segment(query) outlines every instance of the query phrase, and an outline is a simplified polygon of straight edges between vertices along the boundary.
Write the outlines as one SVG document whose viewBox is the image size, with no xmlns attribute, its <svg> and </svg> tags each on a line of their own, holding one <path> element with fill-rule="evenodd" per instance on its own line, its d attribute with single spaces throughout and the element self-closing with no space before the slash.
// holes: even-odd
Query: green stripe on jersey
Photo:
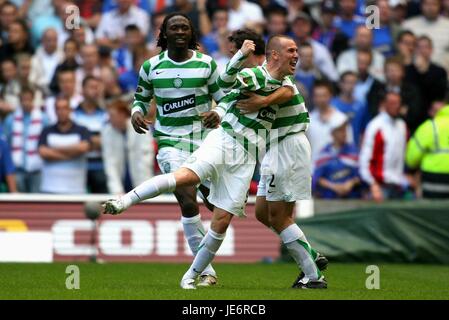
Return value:
<svg viewBox="0 0 449 320">
<path fill-rule="evenodd" d="M 272 129 L 283 127 L 291 126 L 295 124 L 302 123 L 309 123 L 310 121 L 309 115 L 308 112 L 304 112 L 294 116 L 277 118 L 275 120 L 273 123 Z"/>
</svg>

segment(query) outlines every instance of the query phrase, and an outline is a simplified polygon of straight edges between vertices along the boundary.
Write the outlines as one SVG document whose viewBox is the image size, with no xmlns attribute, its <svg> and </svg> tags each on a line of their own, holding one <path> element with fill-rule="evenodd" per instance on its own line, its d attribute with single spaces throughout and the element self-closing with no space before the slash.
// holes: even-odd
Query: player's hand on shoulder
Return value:
<svg viewBox="0 0 449 320">
<path fill-rule="evenodd" d="M 218 113 L 214 111 L 209 111 L 201 114 L 202 122 L 203 120 L 203 125 L 207 128 L 217 128 L 220 122 L 220 117 Z"/>
<path fill-rule="evenodd" d="M 248 56 L 254 52 L 255 50 L 255 43 L 251 40 L 245 40 L 242 45 L 241 49 L 240 49 L 244 56 Z"/>
<path fill-rule="evenodd" d="M 151 121 L 147 120 L 142 113 L 138 112 L 136 112 L 132 115 L 131 122 L 135 131 L 140 134 L 144 134 L 147 133 L 148 129 L 148 127 L 151 123 Z"/>
</svg>

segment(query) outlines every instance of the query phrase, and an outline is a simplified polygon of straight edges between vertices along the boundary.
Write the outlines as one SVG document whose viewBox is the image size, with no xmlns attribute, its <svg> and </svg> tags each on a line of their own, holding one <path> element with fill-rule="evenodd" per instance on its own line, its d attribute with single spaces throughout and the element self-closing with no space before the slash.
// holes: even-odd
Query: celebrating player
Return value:
<svg viewBox="0 0 449 320">
<path fill-rule="evenodd" d="M 136 132 L 144 133 L 149 123 L 144 117 L 147 113 L 150 100 L 154 97 L 157 105 L 156 119 L 154 136 L 157 138 L 159 151 L 157 157 L 158 164 L 162 172 L 166 174 L 173 172 L 199 147 L 206 132 L 205 128 L 215 128 L 219 123 L 220 119 L 216 112 L 210 112 L 212 103 L 211 96 L 218 102 L 224 95 L 216 83 L 218 77 L 217 66 L 215 62 L 211 57 L 196 51 L 198 46 L 196 33 L 188 17 L 180 13 L 168 14 L 161 27 L 158 45 L 163 49 L 160 54 L 148 60 L 142 65 L 139 76 L 139 80 L 132 111 L 132 123 Z M 191 250 L 195 255 L 205 232 L 201 220 L 196 199 L 196 185 L 179 185 L 173 192 L 177 199 L 181 209 L 183 229 Z M 209 264 L 204 270 L 200 277 L 199 285 L 204 286 L 216 284 L 216 272 Z M 202 119 L 204 127 L 200 124 Z"/>
<path fill-rule="evenodd" d="M 284 36 L 275 36 L 267 43 L 267 64 L 256 68 L 242 70 L 237 77 L 239 82 L 238 89 L 234 89 L 224 98 L 220 102 L 215 111 L 222 118 L 221 127 L 210 132 L 199 149 L 194 152 L 181 167 L 173 173 L 153 177 L 122 197 L 106 201 L 104 205 L 104 213 L 119 214 L 131 206 L 145 199 L 153 198 L 164 192 L 171 191 L 180 186 L 195 185 L 209 178 L 211 179 L 211 188 L 208 200 L 215 206 L 210 229 L 202 241 L 191 266 L 181 280 L 181 287 L 185 289 L 195 289 L 196 279 L 211 262 L 225 237 L 225 233 L 234 215 L 243 217 L 247 193 L 256 162 L 256 155 L 258 151 L 258 146 L 265 146 L 266 142 L 264 138 L 270 129 L 275 118 L 276 110 L 268 107 L 258 112 L 242 115 L 236 107 L 236 103 L 245 91 L 253 91 L 265 95 L 281 87 L 285 76 L 293 74 L 298 60 L 297 46 L 291 38 Z M 302 125 L 307 126 L 308 117 Z"/>
<path fill-rule="evenodd" d="M 280 103 L 270 136 L 270 148 L 262 160 L 261 170 L 262 176 L 259 184 L 256 205 L 256 215 L 259 221 L 275 231 L 279 235 L 295 261 L 303 270 L 293 284 L 292 288 L 326 288 L 327 284 L 319 271 L 326 268 L 328 263 L 327 259 L 312 248 L 301 230 L 293 220 L 293 211 L 296 200 L 310 199 L 311 195 L 310 147 L 307 137 L 303 134 L 307 127 L 303 124 L 308 121 L 308 115 L 303 98 L 295 86 L 289 88 L 295 93 L 290 100 L 288 92 L 284 90 L 289 86 L 287 81 L 287 86 L 279 89 L 269 96 L 262 96 L 252 93 L 245 93 L 251 97 L 237 102 L 237 106 L 243 113 L 257 112 L 276 103 Z M 217 82 L 225 90 L 233 87 L 237 82 L 237 72 L 244 66 L 249 68 L 262 61 L 256 54 L 257 43 L 261 47 L 257 35 L 248 30 L 238 30 L 229 37 L 235 54 L 226 67 L 225 72 L 221 74 Z"/>
</svg>

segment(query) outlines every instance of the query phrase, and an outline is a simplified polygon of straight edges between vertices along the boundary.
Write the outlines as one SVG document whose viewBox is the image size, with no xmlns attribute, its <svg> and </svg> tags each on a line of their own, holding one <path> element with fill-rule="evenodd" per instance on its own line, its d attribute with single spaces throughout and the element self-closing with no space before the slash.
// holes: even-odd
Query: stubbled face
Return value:
<svg viewBox="0 0 449 320">
<path fill-rule="evenodd" d="M 192 38 L 192 30 L 190 26 L 189 22 L 185 17 L 181 16 L 174 16 L 167 22 L 166 31 L 167 40 L 167 44 L 169 48 L 178 49 L 187 49 Z"/>
<path fill-rule="evenodd" d="M 93 45 L 86 45 L 82 48 L 81 53 L 83 61 L 83 66 L 88 69 L 94 68 L 99 62 L 99 56 L 97 47 Z"/>
<path fill-rule="evenodd" d="M 291 39 L 281 38 L 280 41 L 280 49 L 278 53 L 279 57 L 279 62 L 282 67 L 280 71 L 283 76 L 289 75 L 293 75 L 295 73 L 297 64 L 299 59 L 298 48 L 295 42 Z"/>
<path fill-rule="evenodd" d="M 401 99 L 400 95 L 392 93 L 388 93 L 384 102 L 384 109 L 391 117 L 395 118 L 399 117 L 400 113 L 401 105 Z"/>
</svg>

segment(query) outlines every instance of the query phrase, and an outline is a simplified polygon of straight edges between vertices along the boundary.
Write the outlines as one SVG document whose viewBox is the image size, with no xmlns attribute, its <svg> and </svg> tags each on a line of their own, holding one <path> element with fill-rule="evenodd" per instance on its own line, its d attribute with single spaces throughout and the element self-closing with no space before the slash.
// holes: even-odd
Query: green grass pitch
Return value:
<svg viewBox="0 0 449 320">
<path fill-rule="evenodd" d="M 223 299 L 283 299 L 294 300 L 317 299 L 449 299 L 449 266 L 383 264 L 379 265 L 380 273 L 380 290 L 367 290 L 364 283 L 369 275 L 366 271 L 367 264 L 343 264 L 331 263 L 328 270 L 324 273 L 328 281 L 329 288 L 325 290 L 297 290 L 289 288 L 298 273 L 295 264 L 216 264 L 215 267 L 219 275 L 219 284 L 212 288 L 202 288 L 186 291 L 179 288 L 179 280 L 188 266 L 184 264 L 110 263 L 106 264 L 84 263 L 55 263 L 53 264 L 0 264 L 0 299 L 186 299 L 190 300 Z M 78 265 L 80 272 L 80 290 L 70 290 L 66 289 L 66 267 L 71 264 Z"/>
</svg>

